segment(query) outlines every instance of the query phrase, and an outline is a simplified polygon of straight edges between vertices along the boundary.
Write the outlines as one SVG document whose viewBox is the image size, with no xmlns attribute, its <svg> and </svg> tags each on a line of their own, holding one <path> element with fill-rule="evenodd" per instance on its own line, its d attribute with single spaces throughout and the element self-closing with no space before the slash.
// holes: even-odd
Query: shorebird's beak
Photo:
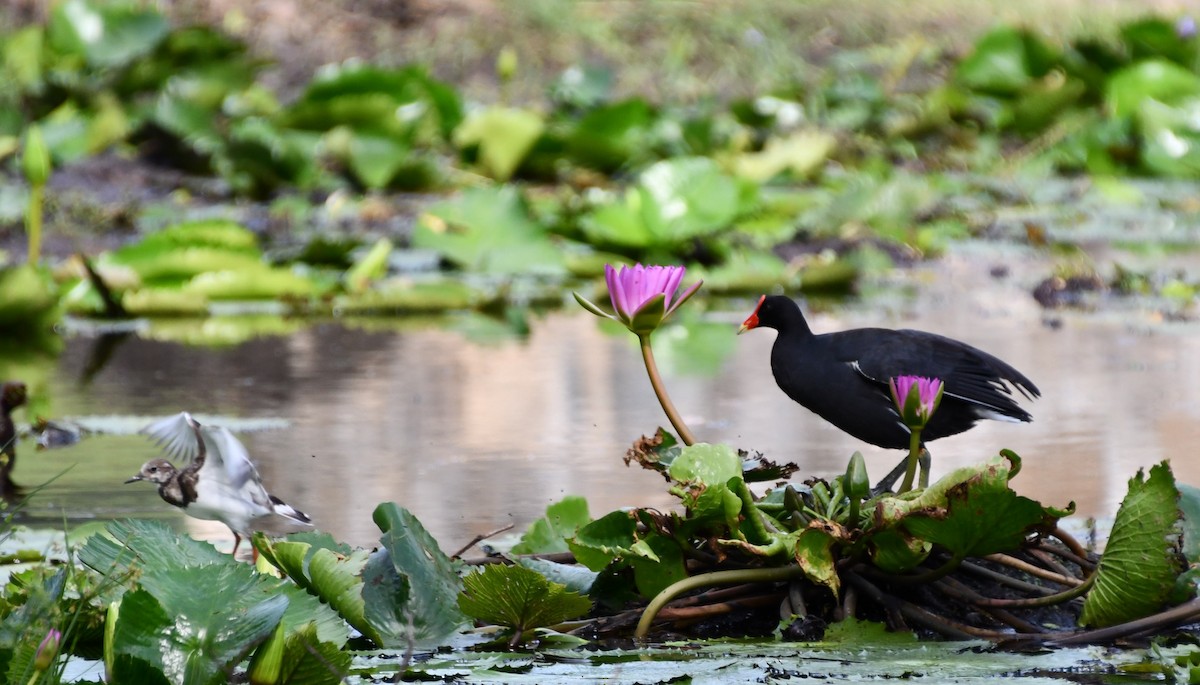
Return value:
<svg viewBox="0 0 1200 685">
<path fill-rule="evenodd" d="M 140 473 L 125 481 L 124 480 L 124 484 L 127 484 L 143 480 L 142 476 Z"/>
</svg>

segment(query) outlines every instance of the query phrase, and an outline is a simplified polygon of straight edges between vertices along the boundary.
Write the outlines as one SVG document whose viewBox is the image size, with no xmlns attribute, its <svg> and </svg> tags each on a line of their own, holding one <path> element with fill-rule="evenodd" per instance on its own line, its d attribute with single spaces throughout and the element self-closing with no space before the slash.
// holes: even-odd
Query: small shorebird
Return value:
<svg viewBox="0 0 1200 685">
<path fill-rule="evenodd" d="M 176 468 L 168 459 L 156 458 L 145 463 L 138 474 L 124 482 L 129 483 L 144 480 L 157 484 L 160 497 L 194 518 L 221 521 L 231 529 L 235 537 L 234 556 L 243 537 L 248 537 L 255 531 L 276 535 L 310 530 L 314 527 L 309 517 L 267 492 L 242 443 L 224 427 L 202 426 L 186 411 L 156 422 L 143 429 L 174 459 L 189 462 L 182 468 Z"/>
</svg>

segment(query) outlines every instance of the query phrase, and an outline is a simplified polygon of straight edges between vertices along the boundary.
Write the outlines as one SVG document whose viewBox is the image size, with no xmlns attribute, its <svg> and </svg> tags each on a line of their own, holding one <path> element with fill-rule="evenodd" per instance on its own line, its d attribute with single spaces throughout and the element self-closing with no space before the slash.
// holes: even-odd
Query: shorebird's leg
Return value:
<svg viewBox="0 0 1200 685">
<path fill-rule="evenodd" d="M 231 555 L 236 560 L 237 551 L 240 544 L 241 539 L 240 535 L 236 532 L 234 532 L 235 542 Z"/>
</svg>

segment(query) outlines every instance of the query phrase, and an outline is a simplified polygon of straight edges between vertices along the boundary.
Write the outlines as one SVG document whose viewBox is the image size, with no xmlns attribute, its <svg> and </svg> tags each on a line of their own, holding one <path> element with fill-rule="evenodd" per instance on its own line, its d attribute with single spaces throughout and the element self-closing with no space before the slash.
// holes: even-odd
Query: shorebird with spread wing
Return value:
<svg viewBox="0 0 1200 685">
<path fill-rule="evenodd" d="M 194 518 L 221 521 L 231 529 L 235 537 L 233 552 L 235 556 L 241 540 L 256 531 L 277 535 L 312 530 L 314 525 L 309 517 L 267 492 L 243 444 L 225 427 L 202 426 L 187 411 L 148 425 L 143 431 L 154 439 L 173 460 L 188 463 L 180 469 L 166 459 L 156 458 L 145 463 L 139 473 L 125 482 L 130 483 L 143 480 L 157 484 L 160 497 Z"/>
</svg>

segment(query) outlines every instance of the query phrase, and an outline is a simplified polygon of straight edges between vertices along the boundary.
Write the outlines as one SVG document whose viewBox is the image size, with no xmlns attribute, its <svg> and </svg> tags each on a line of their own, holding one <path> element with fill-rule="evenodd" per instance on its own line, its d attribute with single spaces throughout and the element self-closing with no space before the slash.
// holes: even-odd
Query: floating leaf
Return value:
<svg viewBox="0 0 1200 685">
<path fill-rule="evenodd" d="M 478 163 L 485 172 L 498 181 L 506 181 L 511 177 L 544 130 L 543 118 L 534 112 L 526 110 L 492 106 L 468 117 L 454 133 L 454 142 L 459 148 L 478 147 Z"/>
<path fill-rule="evenodd" d="M 630 248 L 674 247 L 696 238 L 711 235 L 730 227 L 740 210 L 743 200 L 741 187 L 735 179 L 725 174 L 712 159 L 690 157 L 666 160 L 653 165 L 640 174 L 637 186 L 629 190 L 621 201 L 603 206 L 583 218 L 581 224 L 586 235 L 594 242 Z"/>
<path fill-rule="evenodd" d="M 544 229 L 531 218 L 516 188 L 511 185 L 498 188 L 484 188 L 467 190 L 457 199 L 435 205 L 419 221 L 413 237 L 413 247 L 434 249 L 462 268 L 498 275 L 527 274 L 563 275 L 566 271 L 562 253 L 548 237 Z"/>
<path fill-rule="evenodd" d="M 1182 530 L 1178 491 L 1169 465 L 1165 462 L 1151 468 L 1147 479 L 1141 470 L 1129 482 L 1129 489 L 1118 510 L 1109 539 L 1098 566 L 1095 584 L 1086 597 L 1080 619 L 1081 625 L 1103 627 L 1147 616 L 1161 610 L 1186 562 L 1182 556 Z"/>
<path fill-rule="evenodd" d="M 466 310 L 475 308 L 486 302 L 486 294 L 459 280 L 438 280 L 427 282 L 413 282 L 408 279 L 393 279 L 378 284 L 373 288 L 360 294 L 336 297 L 334 301 L 334 310 L 338 315 L 439 312 L 451 310 Z"/>
<path fill-rule="evenodd" d="M 259 263 L 252 267 L 235 270 L 222 269 L 209 271 L 196 275 L 183 288 L 183 292 L 198 295 L 209 300 L 249 300 L 308 297 L 318 294 L 319 288 L 313 281 L 286 268 L 275 268 Z"/>
<path fill-rule="evenodd" d="M 681 485 L 689 486 L 710 487 L 716 485 L 723 485 L 732 478 L 740 477 L 742 472 L 741 459 L 733 448 L 725 444 L 700 443 L 682 448 L 680 454 L 672 463 L 668 471 L 671 478 Z"/>
</svg>

